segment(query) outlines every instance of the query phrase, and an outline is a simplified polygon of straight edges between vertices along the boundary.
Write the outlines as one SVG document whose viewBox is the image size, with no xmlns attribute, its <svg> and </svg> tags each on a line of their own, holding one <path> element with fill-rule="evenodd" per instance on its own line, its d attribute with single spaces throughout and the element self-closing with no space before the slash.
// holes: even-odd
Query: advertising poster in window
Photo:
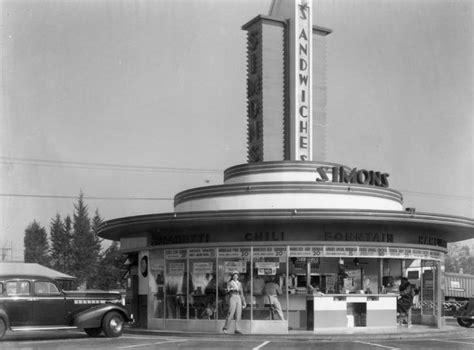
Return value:
<svg viewBox="0 0 474 350">
<path fill-rule="evenodd" d="M 211 262 L 193 262 L 192 272 L 195 274 L 209 274 L 213 273 L 213 268 L 214 264 Z"/>
<path fill-rule="evenodd" d="M 233 272 L 231 271 L 237 271 L 240 273 L 246 273 L 247 271 L 246 261 L 225 261 L 224 264 L 224 272 L 225 274 L 229 274 Z"/>
<path fill-rule="evenodd" d="M 345 289 L 347 289 L 351 292 L 356 292 L 356 293 L 360 290 L 362 290 L 362 285 L 361 280 L 362 274 L 361 269 L 349 269 L 345 271 L 351 281 L 351 285 L 346 285 L 346 278 L 344 281 L 344 285 Z"/>
<path fill-rule="evenodd" d="M 179 262 L 171 263 L 173 262 L 169 263 L 168 264 L 168 274 L 171 275 L 183 275 L 185 270 L 185 263 Z"/>
</svg>

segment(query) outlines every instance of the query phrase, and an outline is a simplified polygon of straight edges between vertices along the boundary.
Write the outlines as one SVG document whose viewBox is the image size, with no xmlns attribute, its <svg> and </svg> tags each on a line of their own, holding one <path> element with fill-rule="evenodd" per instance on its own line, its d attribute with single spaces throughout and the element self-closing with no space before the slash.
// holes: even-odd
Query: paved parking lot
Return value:
<svg viewBox="0 0 474 350">
<path fill-rule="evenodd" d="M 238 350 L 249 349 L 261 350 L 284 349 L 355 349 L 359 350 L 368 349 L 414 349 L 418 350 L 427 349 L 474 349 L 474 329 L 467 329 L 452 335 L 448 332 L 432 333 L 428 336 L 391 339 L 380 337 L 376 339 L 362 339 L 358 337 L 353 340 L 349 337 L 329 339 L 308 336 L 301 338 L 294 336 L 289 337 L 261 336 L 227 336 L 223 335 L 193 336 L 186 335 L 180 336 L 137 334 L 125 334 L 119 338 L 106 338 L 102 336 L 97 338 L 91 338 L 79 331 L 51 332 L 9 333 L 0 343 L 0 349 L 136 349 L 167 349 L 171 350 L 178 349 L 200 350 L 211 349 L 234 349 Z"/>
</svg>

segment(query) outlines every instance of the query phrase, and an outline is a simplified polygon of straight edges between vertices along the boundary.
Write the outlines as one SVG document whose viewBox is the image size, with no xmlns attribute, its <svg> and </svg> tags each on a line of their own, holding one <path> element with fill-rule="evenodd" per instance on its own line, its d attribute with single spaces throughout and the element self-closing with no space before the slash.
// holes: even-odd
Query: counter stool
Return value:
<svg viewBox="0 0 474 350">
<path fill-rule="evenodd" d="M 268 308 L 269 310 L 269 318 L 270 320 L 274 320 L 275 319 L 275 315 L 276 311 L 275 310 L 275 306 L 271 303 L 270 302 L 270 298 L 267 296 L 265 296 L 264 299 L 264 307 Z"/>
<path fill-rule="evenodd" d="M 409 328 L 410 328 L 412 324 L 411 319 L 411 315 L 412 311 L 411 308 L 410 308 L 407 313 L 400 313 L 398 318 L 398 322 L 400 326 L 406 326 Z"/>
</svg>

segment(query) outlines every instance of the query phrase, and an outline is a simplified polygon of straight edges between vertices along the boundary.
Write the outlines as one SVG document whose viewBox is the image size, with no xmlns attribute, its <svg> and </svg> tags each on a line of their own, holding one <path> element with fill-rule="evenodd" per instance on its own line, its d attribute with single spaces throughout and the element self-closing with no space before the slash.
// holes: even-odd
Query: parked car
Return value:
<svg viewBox="0 0 474 350">
<path fill-rule="evenodd" d="M 474 321 L 474 298 L 470 298 L 469 301 L 464 302 L 456 311 L 454 315 L 455 319 L 456 318 L 459 325 L 465 327 L 470 328 Z"/>
<path fill-rule="evenodd" d="M 30 275 L 26 276 L 12 275 L 0 275 L 0 339 L 4 336 L 7 330 L 16 331 L 82 329 L 90 336 L 94 337 L 99 336 L 102 332 L 108 337 L 117 337 L 121 335 L 125 324 L 133 321 L 132 317 L 121 303 L 122 299 L 120 293 L 116 293 L 100 291 L 65 291 L 61 289 L 55 280 L 44 276 Z"/>
</svg>

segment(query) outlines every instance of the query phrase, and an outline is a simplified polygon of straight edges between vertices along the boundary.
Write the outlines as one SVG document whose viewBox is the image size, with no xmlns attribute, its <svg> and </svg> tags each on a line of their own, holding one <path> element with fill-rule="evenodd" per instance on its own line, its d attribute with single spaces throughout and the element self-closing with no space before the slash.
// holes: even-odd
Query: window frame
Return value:
<svg viewBox="0 0 474 350">
<path fill-rule="evenodd" d="M 35 296 L 59 296 L 62 294 L 61 293 L 57 285 L 54 283 L 50 281 L 35 281 L 33 287 Z M 44 284 L 48 291 L 43 293 L 37 291 L 37 285 L 41 285 L 39 284 Z M 57 290 L 55 292 L 51 292 L 51 286 L 55 286 L 53 287 Z"/>
<path fill-rule="evenodd" d="M 12 280 L 6 282 L 5 291 L 5 292 L 7 296 L 16 297 L 31 296 L 31 284 L 29 280 Z M 28 292 L 26 293 L 9 293 L 8 288 L 9 284 L 15 284 L 16 286 L 15 292 L 16 291 L 17 292 L 22 289 L 21 284 L 22 283 L 26 283 L 28 286 Z"/>
</svg>

